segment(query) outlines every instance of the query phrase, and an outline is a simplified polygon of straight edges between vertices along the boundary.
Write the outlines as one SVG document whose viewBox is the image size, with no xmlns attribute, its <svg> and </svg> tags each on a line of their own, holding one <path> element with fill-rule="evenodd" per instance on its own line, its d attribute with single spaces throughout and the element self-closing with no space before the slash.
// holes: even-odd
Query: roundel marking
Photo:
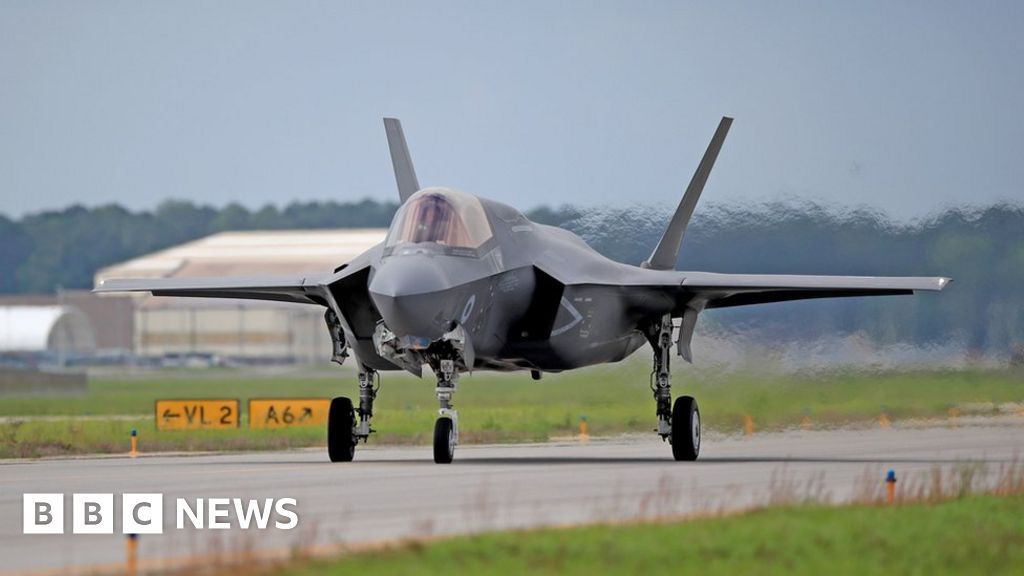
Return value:
<svg viewBox="0 0 1024 576">
<path fill-rule="evenodd" d="M 460 318 L 460 323 L 465 324 L 468 320 L 473 310 L 475 303 L 476 298 L 475 294 L 470 296 L 465 305 Z"/>
</svg>

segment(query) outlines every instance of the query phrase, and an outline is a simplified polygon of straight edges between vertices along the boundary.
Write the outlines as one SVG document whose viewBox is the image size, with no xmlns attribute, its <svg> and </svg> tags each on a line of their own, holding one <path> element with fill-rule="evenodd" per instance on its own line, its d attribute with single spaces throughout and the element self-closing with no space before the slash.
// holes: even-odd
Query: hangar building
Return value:
<svg viewBox="0 0 1024 576">
<path fill-rule="evenodd" d="M 207 354 L 243 362 L 322 362 L 330 358 L 330 340 L 324 324 L 322 308 L 304 305 L 263 301 L 158 297 L 133 294 L 134 310 L 133 352 L 139 356 L 156 357 Z M 104 268 L 95 274 L 95 282 L 116 278 L 157 278 L 214 276 L 297 275 L 330 271 L 385 239 L 386 229 L 344 229 L 337 230 L 224 232 Z"/>
<path fill-rule="evenodd" d="M 92 329 L 86 316 L 77 308 L 70 306 L 48 305 L 50 306 L 0 306 L 0 352 L 11 353 L 50 353 L 57 354 L 66 352 L 78 354 L 91 352 L 97 347 Z"/>
</svg>

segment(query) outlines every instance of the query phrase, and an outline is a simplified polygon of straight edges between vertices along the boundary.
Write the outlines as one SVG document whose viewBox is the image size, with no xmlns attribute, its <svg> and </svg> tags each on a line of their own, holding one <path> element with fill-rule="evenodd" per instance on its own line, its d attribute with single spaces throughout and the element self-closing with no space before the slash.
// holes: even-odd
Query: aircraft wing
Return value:
<svg viewBox="0 0 1024 576">
<path fill-rule="evenodd" d="M 197 297 L 265 300 L 311 304 L 324 304 L 322 278 L 318 276 L 294 277 L 266 277 L 181 278 L 131 279 L 111 279 L 101 282 L 93 291 L 99 293 L 122 292 L 149 292 L 155 296 Z"/>
<path fill-rule="evenodd" d="M 679 355 L 688 362 L 692 362 L 691 342 L 699 313 L 706 309 L 821 298 L 899 295 L 906 295 L 921 291 L 940 291 L 952 280 L 945 277 L 892 277 L 726 274 L 698 272 L 678 272 L 682 277 L 676 290 L 681 290 L 684 299 L 676 299 L 682 310 L 675 312 L 682 316 L 677 344 Z"/>
<path fill-rule="evenodd" d="M 851 276 L 783 275 L 725 274 L 698 272 L 683 272 L 684 277 L 680 285 L 683 290 L 693 295 L 693 301 L 703 304 L 704 309 L 818 298 L 894 295 L 911 294 L 918 291 L 940 291 L 951 281 L 947 277 L 885 277 Z"/>
</svg>

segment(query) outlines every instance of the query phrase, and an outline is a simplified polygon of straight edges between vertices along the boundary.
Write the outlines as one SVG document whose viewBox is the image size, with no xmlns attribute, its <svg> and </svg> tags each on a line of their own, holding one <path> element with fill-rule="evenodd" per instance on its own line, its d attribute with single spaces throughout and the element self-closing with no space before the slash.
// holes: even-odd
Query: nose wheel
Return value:
<svg viewBox="0 0 1024 576">
<path fill-rule="evenodd" d="M 436 392 L 440 407 L 439 412 L 440 416 L 435 423 L 433 445 L 434 462 L 438 464 L 448 464 L 452 462 L 454 455 L 455 447 L 458 443 L 458 415 L 451 402 L 457 385 L 458 373 L 452 359 L 444 359 L 439 362 L 436 370 L 438 378 Z"/>
<path fill-rule="evenodd" d="M 434 431 L 433 450 L 435 463 L 442 464 L 452 463 L 455 447 L 455 432 L 454 423 L 451 418 L 441 417 L 436 420 Z"/>
</svg>

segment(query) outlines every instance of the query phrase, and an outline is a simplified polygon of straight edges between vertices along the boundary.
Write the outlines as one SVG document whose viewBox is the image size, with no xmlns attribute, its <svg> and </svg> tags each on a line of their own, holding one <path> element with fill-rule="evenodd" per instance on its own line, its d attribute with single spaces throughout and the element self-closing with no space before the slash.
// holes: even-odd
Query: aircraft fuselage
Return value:
<svg viewBox="0 0 1024 576">
<path fill-rule="evenodd" d="M 342 281 L 338 289 L 351 299 L 353 282 L 364 283 L 365 298 L 357 303 L 339 301 L 348 330 L 347 337 L 359 361 L 376 370 L 407 369 L 428 361 L 432 346 L 448 336 L 463 338 L 470 349 L 462 369 L 527 370 L 556 371 L 621 360 L 643 345 L 647 338 L 642 329 L 646 319 L 670 312 L 675 302 L 660 294 L 625 289 L 608 281 L 623 273 L 623 265 L 610 260 L 588 247 L 580 237 L 562 229 L 533 223 L 510 207 L 482 199 L 494 237 L 475 251 L 453 251 L 428 242 L 375 247 L 365 257 L 365 263 L 355 262 L 348 267 L 365 266 L 365 273 L 355 273 L 352 281 Z M 395 346 L 381 348 L 382 329 Z M 575 280 L 571 284 L 560 279 L 569 276 Z M 628 266 L 634 276 L 638 269 Z M 644 271 L 656 276 L 660 271 Z"/>
</svg>

